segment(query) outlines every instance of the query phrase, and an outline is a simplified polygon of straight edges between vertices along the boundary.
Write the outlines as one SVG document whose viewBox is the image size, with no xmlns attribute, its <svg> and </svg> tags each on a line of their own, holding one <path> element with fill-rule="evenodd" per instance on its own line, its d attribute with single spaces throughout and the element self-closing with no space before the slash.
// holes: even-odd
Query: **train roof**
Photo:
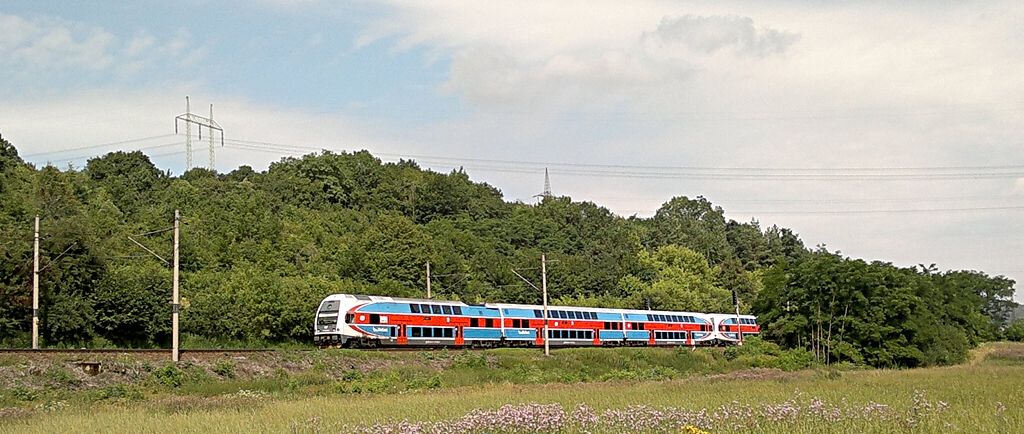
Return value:
<svg viewBox="0 0 1024 434">
<path fill-rule="evenodd" d="M 504 303 L 469 304 L 459 301 L 418 298 L 411 298 L 367 295 L 333 294 L 326 297 L 328 299 L 351 299 L 375 302 L 398 302 L 422 304 L 427 303 L 443 305 L 472 306 L 480 306 L 490 308 L 503 309 L 509 308 L 533 310 L 542 309 L 542 305 L 535 305 Z M 646 315 L 647 314 L 676 315 L 680 314 L 698 316 L 734 317 L 738 316 L 731 313 L 709 313 L 686 311 L 646 310 L 589 307 L 573 306 L 549 305 L 547 310 L 571 310 L 613 313 L 620 313 Z M 753 315 L 740 314 L 739 318 L 757 318 Z"/>
</svg>

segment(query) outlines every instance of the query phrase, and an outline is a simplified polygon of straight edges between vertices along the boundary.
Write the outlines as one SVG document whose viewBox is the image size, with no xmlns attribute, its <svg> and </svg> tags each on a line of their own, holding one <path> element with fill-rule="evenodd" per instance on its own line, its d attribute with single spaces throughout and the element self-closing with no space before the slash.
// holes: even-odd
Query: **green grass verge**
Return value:
<svg viewBox="0 0 1024 434">
<path fill-rule="evenodd" d="M 994 344 L 985 347 L 982 360 L 960 366 L 907 370 L 854 370 L 808 369 L 793 372 L 743 369 L 750 360 L 718 350 L 696 352 L 662 349 L 561 349 L 548 359 L 531 350 L 381 354 L 343 351 L 317 353 L 311 368 L 293 374 L 283 370 L 248 379 L 219 378 L 196 367 L 181 369 L 180 382 L 171 374 L 149 377 L 145 382 L 52 396 L 43 394 L 0 413 L 0 432 L 346 432 L 358 427 L 398 421 L 453 421 L 475 410 L 525 403 L 558 404 L 568 412 L 583 404 L 598 413 L 639 405 L 714 413 L 725 406 L 756 406 L 794 401 L 810 409 L 815 398 L 836 408 L 854 410 L 876 402 L 892 408 L 890 419 L 846 418 L 835 422 L 811 417 L 779 422 L 763 421 L 742 428 L 762 432 L 936 432 L 940 431 L 1015 432 L 1024 426 L 1024 345 Z M 374 370 L 338 369 L 337 361 L 379 363 L 382 358 L 390 362 Z M 924 413 L 914 393 L 927 397 L 927 403 L 946 405 L 942 412 Z M 623 426 L 607 426 L 590 431 L 618 431 Z"/>
</svg>

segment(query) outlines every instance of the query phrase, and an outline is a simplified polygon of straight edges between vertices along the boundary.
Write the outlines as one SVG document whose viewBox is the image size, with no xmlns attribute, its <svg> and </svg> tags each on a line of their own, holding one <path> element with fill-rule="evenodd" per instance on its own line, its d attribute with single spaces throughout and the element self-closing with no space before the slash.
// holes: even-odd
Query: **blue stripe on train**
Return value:
<svg viewBox="0 0 1024 434">
<path fill-rule="evenodd" d="M 606 331 L 602 330 L 599 334 L 599 337 L 602 341 L 607 340 L 620 340 L 624 339 L 624 335 L 622 331 Z"/>
<path fill-rule="evenodd" d="M 537 335 L 536 330 L 530 329 L 505 329 L 505 335 L 506 339 L 513 340 L 532 340 L 536 339 Z"/>
<path fill-rule="evenodd" d="M 395 328 L 394 326 L 364 325 L 357 326 L 352 326 L 356 329 L 365 333 L 378 336 L 388 337 L 392 337 Z"/>
<path fill-rule="evenodd" d="M 626 334 L 627 339 L 632 340 L 648 340 L 650 336 L 649 332 L 645 331 L 627 331 Z"/>
<path fill-rule="evenodd" d="M 501 329 L 477 328 L 463 328 L 463 335 L 465 339 L 501 339 Z"/>
</svg>

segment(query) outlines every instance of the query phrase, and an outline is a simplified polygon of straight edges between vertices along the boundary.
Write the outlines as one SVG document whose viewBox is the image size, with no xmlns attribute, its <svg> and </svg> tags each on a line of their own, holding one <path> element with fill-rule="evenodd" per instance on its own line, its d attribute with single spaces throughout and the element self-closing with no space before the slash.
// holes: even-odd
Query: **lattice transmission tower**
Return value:
<svg viewBox="0 0 1024 434">
<path fill-rule="evenodd" d="M 534 195 L 535 198 L 539 198 L 542 200 L 549 198 L 553 196 L 551 189 L 550 180 L 548 170 L 548 168 L 545 168 L 544 187 L 543 192 L 537 195 Z"/>
<path fill-rule="evenodd" d="M 189 96 L 186 96 L 186 113 L 175 117 L 175 134 L 178 134 L 178 120 L 185 122 L 186 136 L 186 171 L 193 167 L 192 156 L 192 141 L 191 130 L 192 124 L 198 125 L 198 138 L 202 141 L 202 127 L 208 128 L 209 154 L 209 169 L 215 172 L 214 131 L 220 131 L 221 146 L 224 146 L 224 130 L 218 123 L 213 120 L 213 104 L 210 104 L 210 116 L 207 118 L 191 113 Z"/>
</svg>

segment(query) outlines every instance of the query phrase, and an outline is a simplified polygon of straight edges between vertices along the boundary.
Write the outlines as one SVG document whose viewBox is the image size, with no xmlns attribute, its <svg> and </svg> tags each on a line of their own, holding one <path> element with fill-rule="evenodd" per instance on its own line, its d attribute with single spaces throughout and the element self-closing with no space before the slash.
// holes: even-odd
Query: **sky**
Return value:
<svg viewBox="0 0 1024 434">
<path fill-rule="evenodd" d="M 369 150 L 386 161 L 412 157 L 431 170 L 446 172 L 462 166 L 472 178 L 498 187 L 509 201 L 534 202 L 549 168 L 553 193 L 603 205 L 620 215 L 649 217 L 670 197 L 702 195 L 725 209 L 727 218 L 793 228 L 809 246 L 824 245 L 845 255 L 907 266 L 935 263 L 940 269 L 973 269 L 1024 280 L 1024 79 L 1024 3 L 1017 1 L 948 2 L 828 1 L 517 1 L 343 2 L 304 0 L 133 2 L 6 0 L 0 7 L 0 132 L 30 163 L 80 167 L 90 157 L 114 150 L 143 150 L 161 167 L 178 174 L 185 170 L 184 128 L 175 135 L 175 116 L 184 113 L 187 94 L 193 113 L 209 117 L 210 103 L 225 134 L 224 147 L 217 140 L 215 168 L 223 173 L 245 163 L 261 170 L 280 158 L 325 149 L 340 151 Z M 194 138 L 193 165 L 208 167 L 207 132 Z"/>
</svg>

